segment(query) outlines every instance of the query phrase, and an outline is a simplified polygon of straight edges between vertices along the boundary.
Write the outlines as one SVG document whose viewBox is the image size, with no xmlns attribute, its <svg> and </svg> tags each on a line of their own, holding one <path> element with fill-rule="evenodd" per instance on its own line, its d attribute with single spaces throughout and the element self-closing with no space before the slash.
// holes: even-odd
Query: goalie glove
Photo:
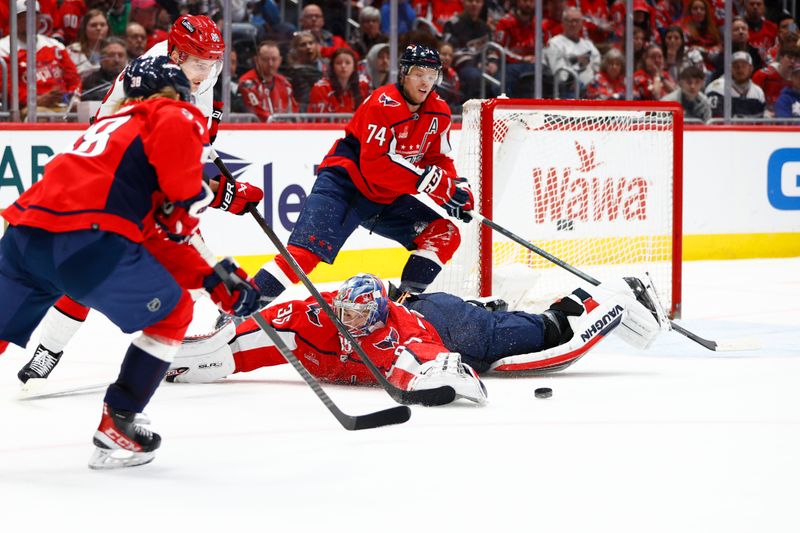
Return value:
<svg viewBox="0 0 800 533">
<path fill-rule="evenodd" d="M 236 215 L 241 215 L 248 211 L 251 206 L 256 206 L 263 199 L 264 195 L 263 190 L 258 187 L 243 181 L 238 181 L 230 179 L 223 175 L 219 175 L 216 179 L 219 185 L 210 206 Z"/>
<path fill-rule="evenodd" d="M 669 321 L 660 304 L 648 275 L 646 283 L 638 278 L 628 277 L 609 281 L 601 284 L 598 288 L 612 293 L 621 300 L 626 310 L 621 326 L 615 330 L 616 335 L 635 348 L 643 350 L 649 348 L 652 343 L 661 331 L 669 329 Z"/>
<path fill-rule="evenodd" d="M 417 184 L 417 191 L 426 193 L 438 205 L 442 206 L 450 216 L 468 223 L 473 218 L 467 213 L 474 208 L 474 197 L 467 179 L 462 177 L 449 177 L 441 168 L 434 166 L 428 166 Z"/>
<path fill-rule="evenodd" d="M 203 212 L 214 197 L 206 183 L 202 183 L 201 193 L 192 198 L 178 202 L 165 201 L 160 208 L 154 211 L 154 220 L 158 230 L 166 235 L 169 239 L 179 243 L 187 242 L 197 230 L 199 223 L 199 214 Z"/>
<path fill-rule="evenodd" d="M 227 283 L 217 274 L 216 270 L 204 278 L 203 287 L 220 309 L 229 314 L 236 316 L 249 316 L 260 309 L 260 296 L 256 287 L 248 277 L 246 272 L 230 258 L 226 258 L 217 263 L 229 274 Z"/>
<path fill-rule="evenodd" d="M 463 398 L 482 405 L 487 402 L 487 390 L 475 371 L 468 365 L 462 362 L 458 353 L 439 353 L 435 360 L 427 362 L 419 366 L 415 373 L 415 377 L 409 382 L 408 390 L 422 390 L 435 388 L 443 386 L 450 386 L 454 388 L 456 393 L 456 398 Z"/>
</svg>

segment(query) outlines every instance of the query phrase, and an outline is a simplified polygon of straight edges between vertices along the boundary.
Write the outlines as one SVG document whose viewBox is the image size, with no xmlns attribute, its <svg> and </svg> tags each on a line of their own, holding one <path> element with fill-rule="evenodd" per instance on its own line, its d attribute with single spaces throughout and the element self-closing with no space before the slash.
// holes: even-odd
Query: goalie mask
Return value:
<svg viewBox="0 0 800 533">
<path fill-rule="evenodd" d="M 333 300 L 335 313 L 351 334 L 355 336 L 364 336 L 384 326 L 388 315 L 389 307 L 389 300 L 386 288 L 382 281 L 374 275 L 368 274 L 358 274 L 345 281 L 338 291 Z"/>
</svg>

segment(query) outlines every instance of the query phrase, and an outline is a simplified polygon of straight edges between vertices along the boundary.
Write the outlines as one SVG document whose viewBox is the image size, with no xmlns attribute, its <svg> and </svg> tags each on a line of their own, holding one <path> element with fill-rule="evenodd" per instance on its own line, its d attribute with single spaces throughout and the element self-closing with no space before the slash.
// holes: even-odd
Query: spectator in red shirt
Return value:
<svg viewBox="0 0 800 533">
<path fill-rule="evenodd" d="M 794 46 L 787 45 L 780 48 L 776 62 L 770 64 L 766 67 L 754 73 L 752 77 L 752 82 L 762 88 L 765 96 L 766 110 L 767 114 L 772 116 L 775 103 L 779 96 L 783 88 L 789 86 L 793 67 L 795 63 L 800 59 L 800 49 Z"/>
<path fill-rule="evenodd" d="M 68 45 L 77 40 L 80 23 L 87 10 L 84 0 L 64 0 L 59 9 L 59 15 L 62 21 L 64 43 Z"/>
<path fill-rule="evenodd" d="M 655 9 L 644 0 L 634 0 L 633 5 L 634 17 L 633 26 L 641 28 L 644 32 L 646 42 L 660 43 L 660 35 L 656 28 L 656 14 Z M 626 0 L 615 0 L 611 7 L 610 13 L 612 23 L 617 30 L 613 41 L 620 46 L 624 46 L 624 34 L 626 10 Z"/>
<path fill-rule="evenodd" d="M 750 32 L 750 44 L 759 49 L 763 58 L 769 48 L 774 45 L 778 33 L 776 24 L 768 20 L 764 17 L 765 11 L 765 5 L 764 0 L 747 0 L 745 6 L 745 18 L 748 24 Z"/>
<path fill-rule="evenodd" d="M 320 52 L 323 57 L 330 58 L 337 49 L 342 48 L 349 48 L 349 46 L 343 38 L 324 29 L 325 20 L 322 10 L 318 5 L 312 4 L 308 4 L 303 8 L 299 23 L 301 30 L 310 31 L 315 37 L 320 44 Z"/>
<path fill-rule="evenodd" d="M 495 41 L 506 49 L 506 93 L 513 97 L 517 95 L 517 81 L 522 74 L 535 72 L 535 39 L 534 0 L 517 0 L 514 9 L 498 22 L 495 31 Z"/>
<path fill-rule="evenodd" d="M 445 23 L 462 10 L 462 0 L 431 0 L 432 22 L 440 32 L 443 31 Z"/>
<path fill-rule="evenodd" d="M 362 101 L 368 97 L 371 91 L 368 79 L 364 76 L 359 75 L 356 69 L 356 55 L 350 48 L 340 48 L 333 53 L 328 74 L 321 79 L 312 87 L 309 100 L 308 112 L 321 113 L 353 113 L 358 108 Z"/>
<path fill-rule="evenodd" d="M 37 34 L 44 35 L 59 40 L 63 40 L 62 21 L 61 16 L 58 9 L 57 0 L 38 0 L 36 3 L 37 17 Z M 9 2 L 15 0 L 4 0 L 0 2 L 0 32 L 4 36 L 8 36 L 10 27 L 9 20 Z M 25 0 L 16 0 L 17 4 L 17 13 L 24 12 L 26 3 Z"/>
<path fill-rule="evenodd" d="M 251 112 L 257 115 L 259 119 L 266 122 L 271 114 L 278 113 L 287 113 L 299 111 L 299 107 L 294 97 L 291 83 L 285 77 L 278 73 L 282 60 L 278 44 L 274 41 L 263 41 L 258 47 L 254 57 L 255 67 L 241 76 L 238 88 L 247 111 Z"/>
<path fill-rule="evenodd" d="M 721 34 L 712 16 L 712 10 L 707 0 L 691 0 L 688 4 L 687 12 L 684 17 L 681 26 L 686 34 L 687 45 L 698 48 L 703 55 L 705 60 L 708 61 L 721 50 Z"/>
<path fill-rule="evenodd" d="M 37 33 L 36 38 L 35 66 L 36 78 L 37 108 L 46 111 L 64 112 L 73 94 L 81 89 L 81 79 L 65 47 L 57 40 Z M 20 108 L 27 106 L 27 70 L 24 66 L 27 62 L 26 37 L 26 3 L 20 0 L 17 6 L 17 34 L 19 70 L 19 98 Z M 10 73 L 10 35 L 0 39 L 0 58 L 8 63 Z M 10 78 L 7 83 L 9 92 L 12 84 Z"/>
<path fill-rule="evenodd" d="M 614 27 L 610 20 L 610 15 L 609 6 L 607 0 L 582 0 L 578 2 L 574 0 L 570 2 L 570 6 L 574 6 L 578 3 L 581 11 L 584 17 L 584 27 L 588 34 L 589 39 L 597 46 L 600 47 L 611 40 L 614 31 Z"/>
<path fill-rule="evenodd" d="M 777 36 L 774 45 L 766 51 L 765 62 L 771 62 L 776 60 L 778 51 L 783 44 L 791 44 L 796 45 L 798 38 L 798 27 L 793 17 L 787 13 L 782 13 L 779 19 L 777 27 Z"/>
<path fill-rule="evenodd" d="M 159 10 L 161 9 L 155 0 L 131 0 L 131 9 L 129 21 L 133 22 L 137 22 L 143 26 L 147 34 L 147 38 L 146 49 L 149 49 L 157 43 L 167 39 L 167 33 L 156 28 L 156 23 Z"/>
<path fill-rule="evenodd" d="M 645 49 L 644 56 L 644 67 L 634 72 L 633 89 L 635 98 L 642 100 L 659 100 L 676 89 L 678 85 L 664 68 L 664 58 L 663 53 L 660 47 L 656 45 L 650 45 Z"/>
<path fill-rule="evenodd" d="M 625 62 L 623 54 L 617 48 L 611 48 L 604 56 L 600 66 L 600 70 L 593 81 L 587 86 L 586 93 L 586 99 L 611 100 L 620 100 L 625 98 L 625 78 L 624 74 L 625 66 Z"/>
</svg>

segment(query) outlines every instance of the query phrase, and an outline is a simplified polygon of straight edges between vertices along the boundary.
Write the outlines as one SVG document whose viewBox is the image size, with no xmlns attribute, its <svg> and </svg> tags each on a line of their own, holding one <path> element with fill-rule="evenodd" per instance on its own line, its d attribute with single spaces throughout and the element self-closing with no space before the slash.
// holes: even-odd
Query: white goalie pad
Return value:
<svg viewBox="0 0 800 533">
<path fill-rule="evenodd" d="M 183 341 L 179 351 L 167 371 L 166 380 L 170 382 L 183 383 L 209 383 L 223 378 L 234 372 L 235 364 L 229 343 L 234 337 L 237 329 L 233 323 L 229 323 L 209 335 L 188 338 Z"/>
<path fill-rule="evenodd" d="M 482 405 L 487 402 L 487 390 L 475 371 L 468 365 L 461 362 L 460 353 L 439 353 L 435 360 L 424 363 L 418 367 L 413 378 L 409 384 L 409 390 L 422 390 L 436 388 L 443 386 L 452 386 L 456 393 L 456 398 L 463 398 Z"/>
<path fill-rule="evenodd" d="M 669 329 L 669 321 L 658 300 L 649 277 L 645 280 L 634 278 L 617 279 L 601 284 L 598 288 L 613 294 L 622 300 L 626 311 L 620 327 L 615 330 L 616 335 L 635 348 L 644 350 L 650 347 L 660 332 Z"/>
</svg>

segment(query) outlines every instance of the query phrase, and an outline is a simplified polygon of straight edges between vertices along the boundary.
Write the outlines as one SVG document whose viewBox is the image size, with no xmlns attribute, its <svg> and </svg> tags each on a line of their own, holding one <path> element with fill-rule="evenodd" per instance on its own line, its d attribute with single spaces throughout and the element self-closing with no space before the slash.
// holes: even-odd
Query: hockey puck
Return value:
<svg viewBox="0 0 800 533">
<path fill-rule="evenodd" d="M 542 387 L 544 388 L 539 388 L 535 389 L 535 397 L 537 398 L 544 399 L 552 397 L 552 389 L 550 388 Z"/>
</svg>

